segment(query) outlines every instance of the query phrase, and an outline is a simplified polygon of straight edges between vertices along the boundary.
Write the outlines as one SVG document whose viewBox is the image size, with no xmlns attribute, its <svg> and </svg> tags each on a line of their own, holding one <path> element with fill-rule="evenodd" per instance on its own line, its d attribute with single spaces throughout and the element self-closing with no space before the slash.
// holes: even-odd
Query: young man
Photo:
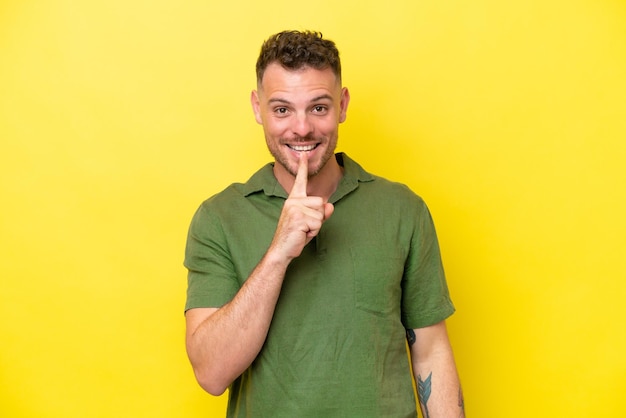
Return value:
<svg viewBox="0 0 626 418">
<path fill-rule="evenodd" d="M 462 395 L 444 320 L 455 311 L 448 294 L 433 223 L 425 203 L 406 187 L 368 173 L 343 153 L 335 154 L 339 124 L 345 121 L 350 97 L 341 80 L 341 65 L 335 44 L 314 32 L 288 31 L 274 35 L 264 43 L 257 64 L 257 90 L 252 92 L 251 101 L 256 121 L 263 126 L 266 142 L 275 162 L 262 168 L 244 184 L 234 184 L 201 204 L 190 225 L 185 260 L 189 280 L 186 310 L 186 348 L 198 382 L 206 391 L 217 396 L 229 388 L 228 417 L 417 417 L 411 369 L 415 378 L 424 417 L 464 417 Z M 406 351 L 406 337 L 410 346 L 410 361 Z"/>
</svg>

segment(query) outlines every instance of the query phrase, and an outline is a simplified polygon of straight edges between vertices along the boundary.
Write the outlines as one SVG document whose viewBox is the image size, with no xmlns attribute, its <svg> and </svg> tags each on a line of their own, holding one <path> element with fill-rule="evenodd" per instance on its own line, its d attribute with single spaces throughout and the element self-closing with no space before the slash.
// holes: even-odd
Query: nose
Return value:
<svg viewBox="0 0 626 418">
<path fill-rule="evenodd" d="M 300 137 L 305 137 L 312 133 L 314 129 L 310 116 L 306 112 L 302 112 L 297 114 L 293 119 L 293 121 L 291 129 L 294 134 Z"/>
</svg>

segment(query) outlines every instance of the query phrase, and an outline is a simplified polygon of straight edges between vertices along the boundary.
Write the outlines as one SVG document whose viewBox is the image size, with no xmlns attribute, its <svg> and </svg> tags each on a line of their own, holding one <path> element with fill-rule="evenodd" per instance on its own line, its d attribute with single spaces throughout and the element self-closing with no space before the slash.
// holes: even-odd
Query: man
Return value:
<svg viewBox="0 0 626 418">
<path fill-rule="evenodd" d="M 186 310 L 186 347 L 197 381 L 208 393 L 219 395 L 229 388 L 228 417 L 417 417 L 411 370 L 411 364 L 424 417 L 464 417 L 461 389 L 444 321 L 455 310 L 449 298 L 433 224 L 425 203 L 406 187 L 367 173 L 344 153 L 335 154 L 339 124 L 345 121 L 350 95 L 342 85 L 339 55 L 334 43 L 313 32 L 288 31 L 274 35 L 264 43 L 257 64 L 257 90 L 252 92 L 251 101 L 257 123 L 262 124 L 268 148 L 276 161 L 255 173 L 246 184 L 234 184 L 201 204 L 190 225 L 185 260 L 189 280 Z M 408 336 L 411 362 L 406 354 Z"/>
</svg>

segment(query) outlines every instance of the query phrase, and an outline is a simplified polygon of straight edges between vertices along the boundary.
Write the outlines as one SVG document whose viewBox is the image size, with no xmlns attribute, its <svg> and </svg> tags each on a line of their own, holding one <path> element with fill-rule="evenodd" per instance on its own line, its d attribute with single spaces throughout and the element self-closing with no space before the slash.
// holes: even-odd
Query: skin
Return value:
<svg viewBox="0 0 626 418">
<path fill-rule="evenodd" d="M 443 321 L 432 326 L 411 330 L 415 336 L 414 342 L 410 346 L 410 351 L 415 381 L 418 382 L 418 396 L 422 413 L 425 418 L 436 418 L 440 417 L 465 418 L 465 411 L 462 391 L 445 323 Z M 420 390 L 422 386 L 430 387 L 427 391 Z"/>
<path fill-rule="evenodd" d="M 338 126 L 345 120 L 350 97 L 330 69 L 318 70 L 306 67 L 295 71 L 287 70 L 275 63 L 268 66 L 258 87 L 251 95 L 251 103 L 256 121 L 263 126 L 267 146 L 275 160 L 274 173 L 280 184 L 289 194 L 284 204 L 272 242 L 255 269 L 232 300 L 220 308 L 196 308 L 186 312 L 186 343 L 187 353 L 199 384 L 212 395 L 221 395 L 235 379 L 249 367 L 259 353 L 266 338 L 288 265 L 319 232 L 324 222 L 332 215 L 334 208 L 327 200 L 335 190 L 343 174 L 334 156 L 338 135 Z M 420 405 L 430 418 L 443 417 L 463 417 L 464 413 L 460 403 L 460 386 L 444 322 L 429 327 L 412 330 L 415 335 L 410 351 L 416 382 L 429 378 L 431 393 Z"/>
<path fill-rule="evenodd" d="M 274 237 L 266 253 L 240 290 L 230 302 L 220 308 L 199 308 L 186 311 L 186 345 L 188 356 L 199 384 L 210 394 L 219 395 L 251 364 L 258 354 L 267 335 L 287 267 L 294 258 L 300 255 L 305 245 L 318 234 L 323 222 L 331 216 L 334 209 L 327 201 L 342 177 L 342 172 L 335 159 L 327 157 L 333 154 L 337 139 L 338 124 L 344 120 L 349 99 L 348 90 L 341 88 L 332 71 L 307 68 L 294 72 L 285 70 L 281 66 L 272 64 L 267 69 L 259 89 L 252 93 L 251 100 L 255 117 L 263 126 L 268 147 L 276 159 L 274 172 L 279 182 L 289 193 L 282 210 Z M 293 146 L 315 146 L 312 150 L 305 152 L 294 151 Z"/>
<path fill-rule="evenodd" d="M 318 70 L 307 67 L 293 72 L 276 63 L 267 66 L 261 85 L 251 95 L 251 102 L 256 121 L 262 125 L 268 149 L 275 159 L 274 173 L 280 184 L 287 190 L 291 189 L 297 170 L 300 153 L 294 147 L 315 147 L 307 152 L 309 164 L 308 169 L 309 175 L 308 194 L 322 197 L 327 199 L 336 187 L 342 175 L 341 169 L 334 157 L 338 136 L 338 125 L 344 122 L 350 98 L 347 88 L 343 88 L 330 68 L 323 70 Z"/>
</svg>

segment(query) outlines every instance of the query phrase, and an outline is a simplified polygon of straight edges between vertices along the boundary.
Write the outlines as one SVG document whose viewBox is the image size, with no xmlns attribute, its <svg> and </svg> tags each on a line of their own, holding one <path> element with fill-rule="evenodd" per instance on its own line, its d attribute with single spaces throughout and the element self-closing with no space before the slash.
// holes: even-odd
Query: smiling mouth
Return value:
<svg viewBox="0 0 626 418">
<path fill-rule="evenodd" d="M 306 152 L 311 151 L 316 148 L 319 144 L 305 145 L 288 145 L 287 143 L 287 147 L 297 152 Z"/>
</svg>

